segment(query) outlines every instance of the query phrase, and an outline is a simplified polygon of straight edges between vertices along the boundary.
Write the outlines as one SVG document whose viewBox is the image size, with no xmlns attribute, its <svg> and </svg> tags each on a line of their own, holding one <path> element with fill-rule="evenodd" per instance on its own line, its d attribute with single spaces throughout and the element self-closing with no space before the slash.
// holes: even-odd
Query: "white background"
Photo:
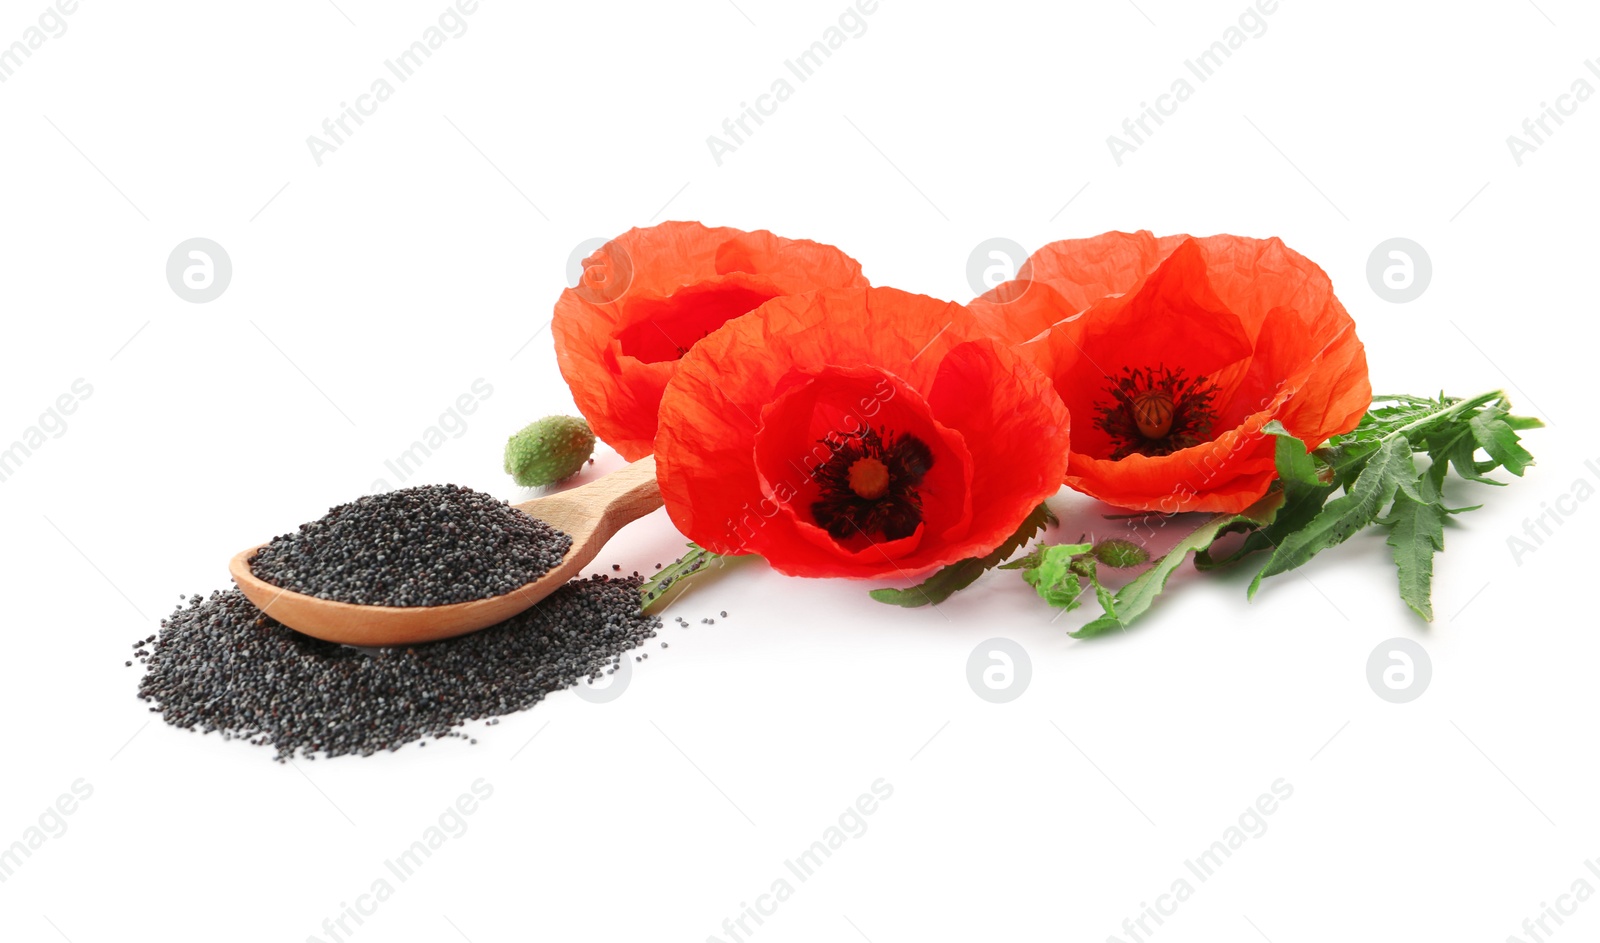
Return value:
<svg viewBox="0 0 1600 943">
<path fill-rule="evenodd" d="M 1592 472 L 1594 218 L 1600 102 L 1589 101 L 1518 167 L 1505 140 L 1600 58 L 1600 14 L 1578 0 L 1418 3 L 1289 1 L 1120 168 L 1104 141 L 1237 20 L 1244 0 L 945 4 L 891 0 L 720 167 L 705 142 L 838 18 L 845 0 L 705 0 L 551 5 L 490 1 L 319 168 L 305 141 L 439 17 L 443 1 L 300 0 L 270 5 L 86 3 L 0 87 L 0 286 L 3 290 L 0 444 L 16 437 L 80 377 L 94 393 L 0 489 L 0 564 L 7 608 L 0 685 L 8 741 L 0 787 L 0 845 L 14 841 L 80 777 L 94 794 L 0 889 L 0 936 L 7 940 L 328 940 L 322 928 L 479 777 L 495 789 L 468 825 L 345 940 L 707 940 L 880 777 L 894 795 L 747 940 L 1104 940 L 1182 876 L 1197 888 L 1150 940 L 1504 940 L 1582 877 L 1600 845 L 1594 790 L 1592 505 L 1518 563 L 1506 540 Z M 994 574 L 936 610 L 899 611 L 868 601 L 865 584 L 785 580 L 755 563 L 691 592 L 621 698 L 601 705 L 564 693 L 479 735 L 377 758 L 276 765 L 267 750 L 167 728 L 136 699 L 129 651 L 183 595 L 225 586 L 228 555 L 373 488 L 395 457 L 480 377 L 494 393 L 416 477 L 525 498 L 498 469 L 506 434 L 572 404 L 555 367 L 546 323 L 575 245 L 673 217 L 833 242 L 862 261 L 871 281 L 964 301 L 972 247 L 998 235 L 1028 246 L 1115 229 L 1278 236 L 1325 267 L 1357 321 L 1379 391 L 1471 393 L 1501 387 L 1551 427 L 1528 437 L 1540 465 L 1507 489 L 1457 489 L 1455 503 L 1489 503 L 1449 530 L 1430 628 L 1401 606 L 1381 535 L 1365 534 L 1245 603 L 1245 578 L 1178 576 L 1156 614 L 1125 636 L 1078 644 L 1013 574 Z M 1433 685 L 1412 704 L 1386 704 L 1366 685 L 1368 653 L 1395 636 L 1421 640 L 1433 657 Z M 180 300 L 163 275 L 172 247 L 195 235 L 218 240 L 233 258 L 233 284 L 211 304 Z M 1432 255 L 1433 283 L 1418 301 L 1390 305 L 1367 286 L 1367 254 L 1391 236 L 1414 238 Z M 967 656 L 998 635 L 1031 653 L 1032 684 L 1018 701 L 991 705 L 967 687 Z M 1294 794 L 1207 883 L 1183 869 L 1280 776 Z M 625 531 L 598 562 L 648 571 L 682 545 L 660 514 Z M 45 2 L 5 2 L 0 44 L 21 38 Z M 1064 540 L 1106 523 L 1063 494 Z M 1600 903 L 1586 902 L 1556 938 L 1600 934 Z"/>
</svg>

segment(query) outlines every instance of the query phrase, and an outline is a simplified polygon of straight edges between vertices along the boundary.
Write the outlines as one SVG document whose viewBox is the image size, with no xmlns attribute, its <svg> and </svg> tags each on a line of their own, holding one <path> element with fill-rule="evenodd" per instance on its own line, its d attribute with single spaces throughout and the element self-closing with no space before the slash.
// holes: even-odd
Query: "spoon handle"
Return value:
<svg viewBox="0 0 1600 943">
<path fill-rule="evenodd" d="M 662 507 L 663 501 L 657 477 L 655 456 L 649 455 L 574 491 L 583 491 L 587 499 L 591 494 L 594 505 L 606 508 L 606 515 L 618 528 Z"/>
<path fill-rule="evenodd" d="M 556 494 L 533 499 L 516 506 L 519 510 L 546 521 L 574 535 L 592 530 L 602 542 L 627 524 L 661 507 L 663 502 L 656 476 L 655 456 L 646 457 L 582 486 Z"/>
</svg>

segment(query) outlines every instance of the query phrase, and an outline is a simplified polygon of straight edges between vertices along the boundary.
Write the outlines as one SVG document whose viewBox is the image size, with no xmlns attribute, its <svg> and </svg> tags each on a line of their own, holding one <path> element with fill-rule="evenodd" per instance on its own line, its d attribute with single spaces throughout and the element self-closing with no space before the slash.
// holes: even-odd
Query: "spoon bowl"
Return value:
<svg viewBox="0 0 1600 943">
<path fill-rule="evenodd" d="M 249 562 L 263 544 L 241 551 L 230 560 L 229 571 L 242 593 L 265 615 L 300 632 L 327 641 L 366 647 L 407 645 L 463 635 L 500 623 L 540 602 L 579 573 L 623 526 L 663 506 L 656 475 L 654 456 L 648 456 L 597 480 L 561 493 L 541 497 L 513 506 L 571 536 L 572 543 L 561 563 L 538 578 L 508 593 L 480 600 L 437 606 L 405 607 L 362 605 L 317 598 L 268 583 L 254 575 Z"/>
</svg>

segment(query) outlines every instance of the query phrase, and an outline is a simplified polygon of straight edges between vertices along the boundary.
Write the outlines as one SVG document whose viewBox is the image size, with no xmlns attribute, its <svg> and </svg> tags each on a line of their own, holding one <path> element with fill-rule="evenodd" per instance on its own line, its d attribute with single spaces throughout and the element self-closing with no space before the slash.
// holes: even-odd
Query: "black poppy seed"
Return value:
<svg viewBox="0 0 1600 943">
<path fill-rule="evenodd" d="M 270 542 L 249 561 L 254 574 L 266 582 L 319 598 L 366 605 L 427 606 L 465 602 L 502 595 L 538 578 L 561 562 L 571 545 L 571 537 L 491 496 L 454 485 L 425 485 L 367 497 L 330 509 L 326 515 Z"/>
<path fill-rule="evenodd" d="M 530 611 L 468 636 L 404 648 L 362 650 L 320 641 L 297 633 L 261 614 L 236 588 L 193 597 L 163 622 L 137 693 L 172 726 L 275 747 L 279 761 L 304 756 L 370 755 L 427 739 L 461 735 L 453 730 L 471 719 L 497 726 L 500 716 L 528 709 L 548 695 L 595 674 L 656 634 L 660 620 L 640 613 L 639 581 L 600 577 L 568 583 Z"/>
<path fill-rule="evenodd" d="M 613 564 L 612 571 L 621 572 L 621 566 Z"/>
<path fill-rule="evenodd" d="M 726 618 L 729 614 L 725 611 L 720 611 L 719 613 L 720 617 Z"/>
</svg>

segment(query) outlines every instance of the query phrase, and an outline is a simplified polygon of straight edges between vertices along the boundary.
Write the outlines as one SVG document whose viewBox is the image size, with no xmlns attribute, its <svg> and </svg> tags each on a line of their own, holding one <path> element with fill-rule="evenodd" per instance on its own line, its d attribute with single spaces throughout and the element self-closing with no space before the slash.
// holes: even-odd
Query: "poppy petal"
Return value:
<svg viewBox="0 0 1600 943">
<path fill-rule="evenodd" d="M 800 576 L 907 577 L 990 551 L 1013 532 L 1030 510 L 1058 489 L 1066 470 L 1067 413 L 1045 376 L 990 338 L 962 306 L 882 288 L 821 291 L 777 298 L 704 339 L 683 358 L 663 397 L 656 445 L 659 478 L 669 514 L 680 530 L 701 545 L 720 552 L 759 552 L 779 571 Z M 916 480 L 915 488 L 884 497 L 919 501 L 920 524 L 909 534 L 841 542 L 815 515 L 819 482 L 807 474 L 835 450 L 816 446 L 863 429 L 880 430 L 884 442 L 903 434 L 918 444 L 901 454 L 886 448 L 874 453 Z M 878 491 L 863 489 L 856 495 L 869 502 Z"/>
<path fill-rule="evenodd" d="M 1037 251 L 1019 271 L 1019 281 L 996 287 L 972 305 L 995 334 L 1049 374 L 1068 408 L 1077 417 L 1066 484 L 1121 507 L 1166 512 L 1188 510 L 1239 511 L 1264 494 L 1275 477 L 1273 438 L 1261 430 L 1274 418 L 1312 447 L 1355 426 L 1371 402 L 1365 354 L 1348 313 L 1336 298 L 1327 273 L 1274 238 L 1155 236 L 1143 231 L 1060 241 Z M 1190 404 L 1184 438 L 1167 439 L 1167 421 L 1133 422 L 1084 421 L 1132 408 L 1130 399 L 1169 370 L 1194 386 L 1163 386 L 1162 417 L 1172 417 L 1176 399 L 1205 394 Z M 1116 400 L 1111 382 L 1128 371 L 1147 371 L 1122 390 L 1129 400 Z M 1022 335 L 1049 325 L 1045 337 Z M 1140 436 L 1155 437 L 1143 455 Z"/>
<path fill-rule="evenodd" d="M 947 540 L 963 537 L 972 519 L 972 458 L 960 433 L 935 420 L 925 399 L 897 377 L 872 367 L 829 367 L 814 374 L 792 374 L 780 382 L 780 394 L 763 410 L 754 442 L 754 457 L 765 495 L 773 499 L 785 494 L 784 511 L 805 538 L 824 549 L 856 555 L 872 551 L 893 559 L 915 550 L 924 531 Z M 812 472 L 834 454 L 829 437 L 875 427 L 912 436 L 931 450 L 931 464 L 917 484 L 923 523 L 917 541 L 881 541 L 877 551 L 865 546 L 874 542 L 858 531 L 840 539 L 818 525 L 811 508 L 822 497 Z M 751 548 L 760 553 L 764 541 L 752 540 Z"/>
<path fill-rule="evenodd" d="M 586 260 L 580 284 L 564 291 L 556 303 L 552 329 L 559 366 L 577 405 L 597 435 L 630 461 L 651 453 L 660 398 L 684 352 L 729 321 L 748 313 L 769 299 L 825 287 L 865 287 L 859 264 L 834 247 L 809 241 L 784 239 L 768 232 L 706 227 L 694 222 L 671 222 L 645 229 L 634 229 L 605 244 Z"/>
</svg>

